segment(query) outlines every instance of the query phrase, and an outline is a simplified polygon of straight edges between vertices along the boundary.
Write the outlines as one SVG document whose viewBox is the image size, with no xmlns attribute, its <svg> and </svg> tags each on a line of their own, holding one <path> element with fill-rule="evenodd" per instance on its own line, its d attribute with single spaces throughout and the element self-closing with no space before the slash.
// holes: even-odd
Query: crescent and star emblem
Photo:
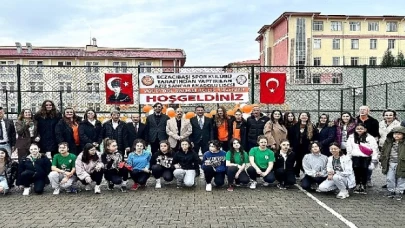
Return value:
<svg viewBox="0 0 405 228">
<path fill-rule="evenodd" d="M 110 77 L 112 78 L 108 79 L 107 83 L 107 87 L 111 90 L 113 91 L 112 86 L 111 84 L 113 80 L 117 79 L 121 79 L 118 77 Z M 124 82 L 124 85 L 125 87 L 129 85 L 129 83 L 128 82 Z"/>
<path fill-rule="evenodd" d="M 267 80 L 266 83 L 266 87 L 269 88 L 271 93 L 274 93 L 275 92 L 275 88 L 276 90 L 279 86 L 279 81 L 275 78 L 271 78 Z M 270 82 L 274 82 L 276 83 L 276 87 L 274 88 L 270 88 L 269 85 Z"/>
</svg>

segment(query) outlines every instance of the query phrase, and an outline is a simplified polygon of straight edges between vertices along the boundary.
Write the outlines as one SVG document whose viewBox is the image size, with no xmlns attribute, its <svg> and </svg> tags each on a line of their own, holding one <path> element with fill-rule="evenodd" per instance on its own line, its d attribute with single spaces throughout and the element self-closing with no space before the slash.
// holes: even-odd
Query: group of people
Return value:
<svg viewBox="0 0 405 228">
<path fill-rule="evenodd" d="M 96 112 L 91 109 L 86 111 L 83 119 L 77 116 L 73 108 L 65 108 L 62 115 L 51 100 L 45 100 L 40 111 L 34 115 L 27 109 L 23 110 L 14 126 L 13 121 L 5 119 L 3 111 L 0 107 L 1 128 L 0 133 L 0 192 L 6 193 L 12 185 L 24 187 L 23 195 L 29 195 L 33 184 L 35 193 L 42 193 L 46 184 L 51 184 L 55 194 L 59 194 L 62 189 L 72 192 L 77 192 L 77 181 L 81 182 L 89 191 L 93 182 L 96 194 L 101 192 L 100 185 L 104 177 L 107 182 L 107 187 L 110 191 L 117 186 L 122 192 L 126 192 L 129 177 L 133 180 L 132 191 L 145 186 L 151 175 L 156 179 L 155 188 L 162 188 L 162 181 L 169 182 L 176 180 L 178 187 L 195 185 L 195 178 L 203 171 L 207 192 L 224 185 L 227 178 L 228 191 L 233 191 L 236 186 L 247 185 L 252 189 L 257 188 L 257 179 L 261 177 L 265 186 L 276 181 L 279 189 L 287 189 L 301 179 L 301 188 L 322 192 L 338 190 L 337 198 L 348 198 L 350 188 L 354 193 L 367 194 L 367 187 L 371 186 L 372 170 L 380 161 L 383 173 L 387 175 L 387 183 L 388 197 L 395 198 L 400 200 L 405 189 L 405 164 L 400 163 L 405 157 L 405 121 L 401 124 L 394 110 L 386 110 L 383 114 L 383 120 L 379 121 L 369 115 L 369 107 L 361 106 L 358 117 L 354 117 L 348 112 L 343 112 L 340 117 L 332 122 L 327 114 L 321 114 L 317 123 L 312 122 L 309 112 L 300 113 L 297 120 L 293 113 L 275 110 L 268 116 L 262 113 L 259 106 L 254 106 L 250 117 L 244 119 L 240 110 L 236 111 L 233 116 L 228 116 L 226 108 L 220 105 L 214 117 L 207 117 L 203 106 L 197 106 L 195 110 L 196 116 L 189 119 L 185 118 L 182 108 L 176 109 L 176 117 L 170 118 L 162 112 L 163 105 L 159 103 L 154 104 L 154 113 L 146 117 L 146 122 L 142 123 L 138 114 L 131 114 L 131 122 L 126 123 L 120 120 L 120 112 L 115 108 L 111 113 L 111 119 L 103 123 L 98 120 Z M 13 151 L 18 153 L 18 162 L 11 161 L 10 155 Z M 102 144 L 103 151 L 99 152 Z"/>
</svg>

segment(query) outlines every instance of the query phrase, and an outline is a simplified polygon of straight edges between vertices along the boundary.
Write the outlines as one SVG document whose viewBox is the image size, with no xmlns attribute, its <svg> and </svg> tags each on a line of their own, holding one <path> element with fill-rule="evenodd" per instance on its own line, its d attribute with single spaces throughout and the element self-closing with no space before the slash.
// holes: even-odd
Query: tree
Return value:
<svg viewBox="0 0 405 228">
<path fill-rule="evenodd" d="M 387 49 L 384 54 L 381 64 L 381 66 L 390 67 L 395 65 L 396 63 L 396 62 L 395 58 L 390 50 L 391 49 Z"/>
<path fill-rule="evenodd" d="M 405 58 L 403 53 L 401 52 L 403 51 L 400 51 L 396 58 L 395 62 L 396 64 L 394 65 L 399 66 L 405 66 Z"/>
</svg>

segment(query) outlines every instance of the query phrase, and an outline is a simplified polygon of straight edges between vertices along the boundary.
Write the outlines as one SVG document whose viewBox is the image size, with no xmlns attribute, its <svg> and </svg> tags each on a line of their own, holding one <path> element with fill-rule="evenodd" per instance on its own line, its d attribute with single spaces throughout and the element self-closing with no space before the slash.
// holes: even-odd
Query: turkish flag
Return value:
<svg viewBox="0 0 405 228">
<path fill-rule="evenodd" d="M 133 91 L 132 74 L 122 73 L 124 74 L 116 73 L 106 73 L 105 75 L 106 97 L 106 104 L 120 105 L 123 104 L 134 104 L 133 93 Z"/>
<path fill-rule="evenodd" d="M 260 75 L 260 103 L 269 104 L 283 104 L 285 101 L 286 78 L 286 73 L 279 73 L 261 72 Z"/>
</svg>

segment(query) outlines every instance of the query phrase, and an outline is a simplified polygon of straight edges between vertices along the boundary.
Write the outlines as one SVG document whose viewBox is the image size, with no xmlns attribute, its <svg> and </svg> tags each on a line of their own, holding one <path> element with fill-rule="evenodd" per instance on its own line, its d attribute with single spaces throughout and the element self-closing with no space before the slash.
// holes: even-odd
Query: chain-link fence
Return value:
<svg viewBox="0 0 405 228">
<path fill-rule="evenodd" d="M 53 100 L 59 108 L 72 107 L 79 113 L 83 113 L 88 107 L 93 107 L 98 113 L 108 113 L 112 106 L 106 104 L 105 73 L 131 73 L 133 77 L 134 104 L 121 107 L 123 113 L 142 112 L 142 107 L 138 102 L 139 82 L 138 73 L 247 73 L 249 78 L 249 99 L 251 104 L 257 104 L 261 105 L 264 112 L 268 113 L 275 109 L 297 113 L 305 111 L 310 112 L 314 117 L 322 113 L 329 113 L 334 119 L 343 111 L 348 111 L 355 114 L 361 105 L 368 104 L 377 117 L 386 108 L 396 109 L 400 118 L 405 120 L 405 68 L 387 68 L 362 66 L 354 67 L 340 67 L 274 66 L 222 67 L 186 67 L 178 68 L 156 67 L 147 67 L 137 66 L 133 67 L 93 66 L 0 66 L 1 98 L 1 105 L 6 111 L 10 118 L 16 118 L 16 114 L 23 108 L 29 108 L 34 112 L 38 111 L 43 101 L 47 99 Z M 260 72 L 283 72 L 287 74 L 286 101 L 283 105 L 266 105 L 260 103 Z M 230 109 L 236 104 L 223 104 L 213 103 L 204 105 L 208 111 L 215 109 L 221 104 Z M 193 110 L 197 104 L 181 105 L 185 111 Z"/>
</svg>

